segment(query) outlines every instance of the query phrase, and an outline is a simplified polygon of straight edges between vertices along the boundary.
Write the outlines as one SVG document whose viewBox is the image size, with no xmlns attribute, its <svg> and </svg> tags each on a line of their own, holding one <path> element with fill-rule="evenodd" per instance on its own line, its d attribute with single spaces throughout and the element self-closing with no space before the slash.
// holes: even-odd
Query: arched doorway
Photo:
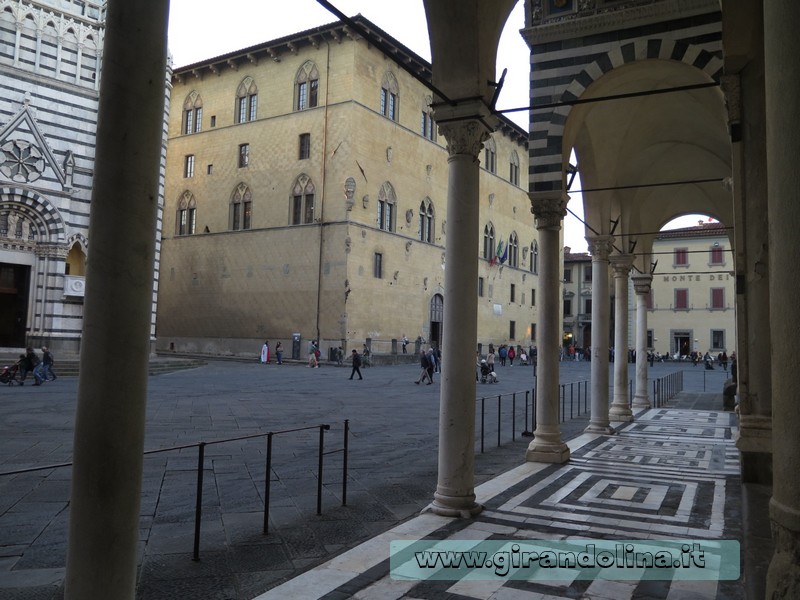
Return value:
<svg viewBox="0 0 800 600">
<path fill-rule="evenodd" d="M 430 304 L 430 333 L 429 340 L 430 344 L 441 348 L 442 336 L 443 312 L 443 296 L 440 294 L 435 294 L 432 298 Z"/>
</svg>

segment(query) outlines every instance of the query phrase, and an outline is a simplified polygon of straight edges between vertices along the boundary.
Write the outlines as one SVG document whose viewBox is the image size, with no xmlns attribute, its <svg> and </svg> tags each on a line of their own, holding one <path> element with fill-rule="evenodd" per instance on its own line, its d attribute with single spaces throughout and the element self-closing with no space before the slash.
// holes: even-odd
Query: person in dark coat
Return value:
<svg viewBox="0 0 800 600">
<path fill-rule="evenodd" d="M 360 371 L 360 367 L 362 363 L 361 357 L 355 349 L 353 349 L 351 357 L 352 361 L 352 370 L 349 379 L 352 380 L 354 375 L 358 373 L 359 380 L 362 380 L 363 378 Z"/>
</svg>

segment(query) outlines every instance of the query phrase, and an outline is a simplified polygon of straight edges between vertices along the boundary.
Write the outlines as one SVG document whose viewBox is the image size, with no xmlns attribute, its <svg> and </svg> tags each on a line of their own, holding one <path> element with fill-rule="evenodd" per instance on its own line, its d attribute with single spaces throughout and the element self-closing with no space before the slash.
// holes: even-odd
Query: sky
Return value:
<svg viewBox="0 0 800 600">
<path fill-rule="evenodd" d="M 339 20 L 315 0 L 223 0 L 170 0 L 169 47 L 174 67 L 179 67 Z M 430 61 L 430 45 L 422 0 L 405 0 L 401 3 L 382 0 L 330 0 L 333 5 L 348 16 L 361 14 L 426 60 Z M 524 26 L 524 1 L 518 0 L 506 24 L 499 44 L 496 77 L 500 76 L 504 68 L 508 70 L 497 104 L 498 110 L 528 106 L 529 100 L 529 49 L 519 32 Z M 583 225 L 569 214 L 564 221 L 564 244 L 576 252 L 587 251 Z M 507 117 L 524 129 L 528 129 L 527 111 L 508 113 Z M 579 194 L 572 194 L 569 209 L 582 217 L 582 200 Z M 682 226 L 697 224 L 698 217 L 690 215 Z M 580 176 L 573 183 L 573 189 L 580 189 Z"/>
</svg>

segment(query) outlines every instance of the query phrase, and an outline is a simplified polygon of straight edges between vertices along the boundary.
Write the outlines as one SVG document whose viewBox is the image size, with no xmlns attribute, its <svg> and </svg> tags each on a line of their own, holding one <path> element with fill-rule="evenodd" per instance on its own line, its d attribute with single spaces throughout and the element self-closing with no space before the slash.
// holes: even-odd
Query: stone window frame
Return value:
<svg viewBox="0 0 800 600">
<path fill-rule="evenodd" d="M 258 88 L 253 78 L 250 76 L 244 78 L 237 88 L 235 106 L 235 123 L 240 124 L 256 120 L 257 116 L 258 98 Z"/>
<path fill-rule="evenodd" d="M 302 64 L 295 77 L 294 90 L 294 111 L 300 111 L 317 107 L 319 100 L 319 72 L 315 63 L 309 60 Z"/>
<path fill-rule="evenodd" d="M 176 221 L 175 232 L 177 236 L 192 235 L 196 233 L 196 200 L 194 196 L 189 190 L 185 190 L 178 199 L 176 214 Z"/>
<path fill-rule="evenodd" d="M 248 185 L 242 182 L 238 184 L 231 194 L 230 206 L 229 227 L 230 231 L 248 230 L 252 228 L 252 193 Z"/>
</svg>

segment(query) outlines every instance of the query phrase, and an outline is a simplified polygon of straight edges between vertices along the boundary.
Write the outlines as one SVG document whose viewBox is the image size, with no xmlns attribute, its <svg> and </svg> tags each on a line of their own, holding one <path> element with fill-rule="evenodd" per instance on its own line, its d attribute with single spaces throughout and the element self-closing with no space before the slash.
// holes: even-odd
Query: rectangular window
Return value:
<svg viewBox="0 0 800 600">
<path fill-rule="evenodd" d="M 312 223 L 314 220 L 314 194 L 305 194 L 305 202 L 304 223 Z"/>
<path fill-rule="evenodd" d="M 516 325 L 515 321 L 510 321 L 509 324 L 509 339 L 511 340 L 515 340 L 516 338 Z"/>
<path fill-rule="evenodd" d="M 249 96 L 249 110 L 248 118 L 251 122 L 256 119 L 257 111 L 257 94 L 253 94 Z"/>
<path fill-rule="evenodd" d="M 237 99 L 238 108 L 237 113 L 237 123 L 242 123 L 246 122 L 247 118 L 247 97 L 241 97 Z"/>
<path fill-rule="evenodd" d="M 302 82 L 297 85 L 297 97 L 296 110 L 303 110 L 306 108 L 307 104 L 308 86 L 307 82 Z"/>
<path fill-rule="evenodd" d="M 195 155 L 185 155 L 184 176 L 186 178 L 190 178 L 194 176 L 195 164 Z"/>
<path fill-rule="evenodd" d="M 185 110 L 184 121 L 184 134 L 189 134 L 193 132 L 193 119 L 194 113 L 193 109 Z"/>
<path fill-rule="evenodd" d="M 292 220 L 291 222 L 294 226 L 302 223 L 301 219 L 303 214 L 302 209 L 302 195 L 296 195 L 293 197 L 292 212 Z"/>
<path fill-rule="evenodd" d="M 675 289 L 675 299 L 674 308 L 677 310 L 688 310 L 688 289 Z"/>
<path fill-rule="evenodd" d="M 592 309 L 592 300 L 590 299 L 586 299 L 585 302 L 585 314 L 590 315 L 591 315 Z"/>
<path fill-rule="evenodd" d="M 532 341 L 535 341 L 536 339 L 536 325 L 535 323 L 531 323 L 531 333 L 530 337 Z"/>
<path fill-rule="evenodd" d="M 592 282 L 592 266 L 590 265 L 585 265 L 584 268 L 584 282 Z"/>
<path fill-rule="evenodd" d="M 688 248 L 674 248 L 674 266 L 689 266 Z"/>
<path fill-rule="evenodd" d="M 232 205 L 232 222 L 231 226 L 232 230 L 236 231 L 240 229 L 241 215 L 241 204 L 237 202 Z"/>
<path fill-rule="evenodd" d="M 567 283 L 571 283 L 572 281 L 572 269 L 570 268 L 565 268 L 564 273 L 564 282 Z"/>
<path fill-rule="evenodd" d="M 710 248 L 710 265 L 724 265 L 724 248 L 717 243 Z"/>
<path fill-rule="evenodd" d="M 397 120 L 397 96 L 393 93 L 389 93 L 388 117 L 393 120 Z"/>
<path fill-rule="evenodd" d="M 196 231 L 196 208 L 189 208 L 188 211 L 188 233 L 193 235 Z"/>
<path fill-rule="evenodd" d="M 531 306 L 535 306 L 536 304 L 536 290 L 532 288 L 531 291 Z"/>
<path fill-rule="evenodd" d="M 301 160 L 310 158 L 310 133 L 304 133 L 299 135 L 299 159 Z"/>
<path fill-rule="evenodd" d="M 207 167 L 207 174 L 210 175 L 213 173 L 213 164 L 208 164 Z"/>
<path fill-rule="evenodd" d="M 194 132 L 201 132 L 202 116 L 202 107 L 200 107 L 195 109 L 194 126 Z"/>
<path fill-rule="evenodd" d="M 516 289 L 515 284 L 510 284 L 510 302 L 515 302 L 515 293 Z"/>
<path fill-rule="evenodd" d="M 725 308 L 724 288 L 711 288 L 711 310 L 721 310 Z"/>
<path fill-rule="evenodd" d="M 213 114 L 210 118 L 210 127 L 214 128 L 216 125 L 216 116 L 214 115 Z"/>
<path fill-rule="evenodd" d="M 249 144 L 239 144 L 239 153 L 238 164 L 239 168 L 247 167 L 249 164 Z"/>
<path fill-rule="evenodd" d="M 387 100 L 388 90 L 382 87 L 380 94 L 380 110 L 381 114 L 386 115 L 387 111 L 386 106 L 387 108 Z"/>
<path fill-rule="evenodd" d="M 711 341 L 712 349 L 718 350 L 722 350 L 726 348 L 725 343 L 725 330 L 711 330 Z"/>
<path fill-rule="evenodd" d="M 243 218 L 242 229 L 251 229 L 252 202 L 243 202 Z"/>
<path fill-rule="evenodd" d="M 563 308 L 564 316 L 571 316 L 572 314 L 572 300 L 570 299 L 564 299 L 563 302 Z"/>
<path fill-rule="evenodd" d="M 648 349 L 653 349 L 654 347 L 654 338 L 653 331 L 652 329 L 648 329 L 646 333 L 647 341 L 646 340 L 646 345 Z"/>
<path fill-rule="evenodd" d="M 318 104 L 318 98 L 319 82 L 316 78 L 310 81 L 310 87 L 308 107 L 316 107 Z"/>
<path fill-rule="evenodd" d="M 382 279 L 382 253 L 374 253 L 374 265 L 373 274 L 375 278 Z"/>
<path fill-rule="evenodd" d="M 478 281 L 478 296 L 480 297 L 484 297 L 484 278 L 479 276 Z"/>
<path fill-rule="evenodd" d="M 185 235 L 187 226 L 187 209 L 183 209 L 178 211 L 178 235 Z"/>
</svg>

